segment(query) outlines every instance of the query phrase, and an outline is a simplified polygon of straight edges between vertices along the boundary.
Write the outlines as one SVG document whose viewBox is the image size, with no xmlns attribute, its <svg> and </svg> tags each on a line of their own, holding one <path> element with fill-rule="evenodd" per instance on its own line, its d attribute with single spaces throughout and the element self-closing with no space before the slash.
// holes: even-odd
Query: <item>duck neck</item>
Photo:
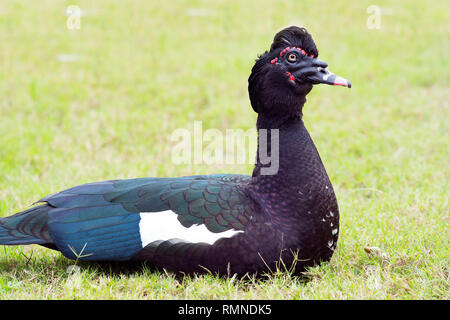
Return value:
<svg viewBox="0 0 450 320">
<path fill-rule="evenodd" d="M 302 117 L 302 110 L 306 100 L 306 95 L 302 96 L 298 96 L 294 99 L 290 96 L 284 97 L 284 99 L 278 99 L 274 101 L 268 97 L 263 101 L 259 103 L 260 107 L 258 109 L 264 110 L 258 114 L 256 126 L 258 130 L 263 129 L 279 129 L 281 128 L 291 121 L 301 121 Z"/>
<path fill-rule="evenodd" d="M 265 112 L 259 113 L 256 125 L 258 133 L 258 144 L 255 167 L 253 173 L 253 177 L 263 177 L 270 180 L 285 179 L 290 177 L 297 172 L 296 164 L 306 162 L 305 153 L 306 150 L 315 147 L 302 121 L 303 116 L 301 111 L 306 100 L 305 96 L 295 100 L 295 106 L 289 98 L 284 101 L 278 101 L 272 105 L 264 105 Z M 265 104 L 270 103 L 268 99 Z"/>
<path fill-rule="evenodd" d="M 259 190 L 258 193 L 267 193 L 274 192 L 286 195 L 291 192 L 298 192 L 299 187 L 309 184 L 320 182 L 329 183 L 328 177 L 317 150 L 303 122 L 301 112 L 296 114 L 283 117 L 274 117 L 270 115 L 259 114 L 257 122 L 258 136 L 257 160 L 253 171 L 252 180 L 252 184 Z"/>
</svg>

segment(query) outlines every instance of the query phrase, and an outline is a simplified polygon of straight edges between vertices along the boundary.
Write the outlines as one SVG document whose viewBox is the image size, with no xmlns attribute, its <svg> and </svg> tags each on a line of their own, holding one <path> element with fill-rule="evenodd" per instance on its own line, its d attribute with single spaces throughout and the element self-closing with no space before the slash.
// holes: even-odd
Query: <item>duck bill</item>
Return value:
<svg viewBox="0 0 450 320">
<path fill-rule="evenodd" d="M 316 84 L 320 84 L 320 83 L 337 86 L 342 86 L 346 87 L 351 88 L 351 84 L 348 80 L 337 75 L 329 71 L 328 70 L 327 68 L 317 67 L 317 71 L 313 74 L 308 76 L 307 78 L 311 83 Z"/>
<path fill-rule="evenodd" d="M 333 73 L 329 72 L 329 76 L 325 79 L 323 79 L 320 83 L 337 86 L 344 86 L 350 88 L 351 88 L 351 84 L 350 81 L 337 75 Z"/>
</svg>

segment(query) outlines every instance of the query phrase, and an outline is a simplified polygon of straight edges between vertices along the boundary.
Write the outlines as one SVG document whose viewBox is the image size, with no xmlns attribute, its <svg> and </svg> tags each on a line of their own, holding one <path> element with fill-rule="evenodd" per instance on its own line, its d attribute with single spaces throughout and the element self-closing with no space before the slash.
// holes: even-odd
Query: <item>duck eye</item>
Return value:
<svg viewBox="0 0 450 320">
<path fill-rule="evenodd" d="M 297 61 L 297 55 L 293 53 L 292 53 L 288 55 L 288 60 L 291 62 L 293 62 Z"/>
</svg>

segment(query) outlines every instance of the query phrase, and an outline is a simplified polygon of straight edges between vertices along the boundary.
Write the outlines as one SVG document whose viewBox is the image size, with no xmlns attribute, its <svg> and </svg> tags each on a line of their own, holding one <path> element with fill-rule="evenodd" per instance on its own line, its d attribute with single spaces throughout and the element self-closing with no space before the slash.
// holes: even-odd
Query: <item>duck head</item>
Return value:
<svg viewBox="0 0 450 320">
<path fill-rule="evenodd" d="M 301 109 L 306 100 L 305 96 L 311 91 L 313 85 L 322 84 L 351 87 L 351 82 L 329 71 L 327 63 L 318 59 L 318 51 L 312 37 L 305 28 L 292 26 L 278 32 L 275 36 L 270 49 L 260 56 L 256 61 L 249 79 L 249 93 L 253 109 L 258 113 L 288 113 L 301 114 Z"/>
</svg>

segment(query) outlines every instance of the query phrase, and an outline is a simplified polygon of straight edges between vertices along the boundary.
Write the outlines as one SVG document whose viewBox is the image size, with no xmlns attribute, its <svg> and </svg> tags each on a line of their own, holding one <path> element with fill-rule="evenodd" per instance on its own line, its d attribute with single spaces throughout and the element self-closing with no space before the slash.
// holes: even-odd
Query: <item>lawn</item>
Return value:
<svg viewBox="0 0 450 320">
<path fill-rule="evenodd" d="M 22 1 L 2 0 L 0 9 L 0 216 L 7 216 L 26 208 L 44 196 L 79 184 L 110 179 L 218 173 L 251 173 L 250 164 L 173 164 L 171 133 L 180 128 L 192 129 L 194 121 L 202 121 L 203 129 L 215 128 L 221 131 L 254 128 L 256 117 L 248 100 L 247 79 L 255 58 L 268 48 L 275 33 L 287 25 L 303 25 L 312 33 L 320 52 L 320 58 L 328 62 L 330 70 L 352 81 L 352 89 L 317 85 L 309 95 L 304 111 L 304 121 L 317 146 L 336 192 L 341 212 L 340 239 L 331 262 L 308 270 L 306 279 L 298 279 L 281 270 L 266 279 L 238 278 L 221 279 L 211 275 L 179 278 L 167 273 L 153 273 L 146 269 L 123 271 L 120 265 L 105 266 L 70 261 L 58 253 L 39 246 L 0 247 L 0 299 L 449 299 L 449 127 L 449 1 L 443 1 L 281 1 L 169 1 Z M 65 10 L 74 3 L 82 10 L 79 27 Z M 378 20 L 368 8 L 372 4 L 382 10 Z M 379 248 L 367 253 L 365 247 Z"/>
</svg>

